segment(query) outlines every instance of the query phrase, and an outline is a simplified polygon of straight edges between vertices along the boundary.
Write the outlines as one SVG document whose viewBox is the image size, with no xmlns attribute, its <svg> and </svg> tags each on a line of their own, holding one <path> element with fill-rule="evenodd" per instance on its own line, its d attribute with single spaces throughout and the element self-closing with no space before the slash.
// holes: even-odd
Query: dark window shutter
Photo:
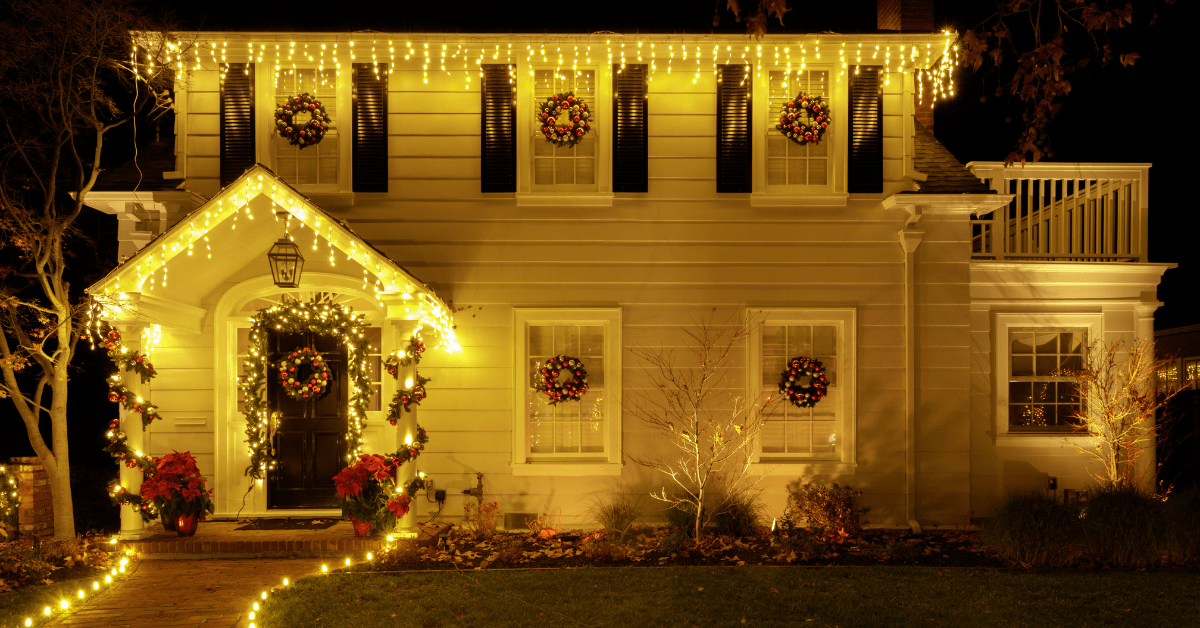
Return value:
<svg viewBox="0 0 1200 628">
<path fill-rule="evenodd" d="M 515 66 L 507 64 L 482 64 L 483 78 L 481 92 L 481 192 L 516 192 L 516 134 L 516 97 Z"/>
<path fill-rule="evenodd" d="M 354 64 L 353 99 L 353 148 L 353 192 L 388 192 L 387 97 L 388 81 L 387 64 Z"/>
<path fill-rule="evenodd" d="M 254 63 L 230 63 L 221 84 L 220 105 L 220 183 L 222 187 L 230 184 L 256 163 L 256 149 L 254 127 Z"/>
<path fill-rule="evenodd" d="M 751 113 L 752 75 L 749 65 L 724 65 L 719 67 L 717 82 L 717 193 L 752 192 L 752 166 Z"/>
<path fill-rule="evenodd" d="M 648 159 L 647 136 L 648 96 L 647 82 L 648 74 L 646 65 L 627 65 L 622 69 L 619 64 L 613 66 L 613 79 L 615 134 L 613 145 L 613 192 L 648 192 Z"/>
<path fill-rule="evenodd" d="M 848 177 L 847 190 L 851 193 L 883 193 L 882 110 L 882 87 L 877 66 L 857 66 L 857 75 L 851 67 L 849 88 L 850 96 Z"/>
</svg>

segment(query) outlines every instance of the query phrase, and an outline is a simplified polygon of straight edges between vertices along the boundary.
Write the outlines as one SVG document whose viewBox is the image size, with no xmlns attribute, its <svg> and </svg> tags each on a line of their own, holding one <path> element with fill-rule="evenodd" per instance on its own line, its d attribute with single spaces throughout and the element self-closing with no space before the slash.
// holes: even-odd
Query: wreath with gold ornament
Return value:
<svg viewBox="0 0 1200 628">
<path fill-rule="evenodd" d="M 812 408 L 827 394 L 828 380 L 825 375 L 826 371 L 822 363 L 815 359 L 801 356 L 791 359 L 781 374 L 778 386 L 781 393 L 785 394 L 787 400 L 797 407 L 804 408 Z"/>
<path fill-rule="evenodd" d="M 290 97 L 283 103 L 278 105 L 275 111 L 275 123 L 280 136 L 301 149 L 319 143 L 327 131 L 330 124 L 330 118 L 321 102 L 306 92 L 296 96 Z"/>
<path fill-rule="evenodd" d="M 563 401 L 577 401 L 588 391 L 587 380 L 587 372 L 581 360 L 570 356 L 560 355 L 547 359 L 539 369 L 533 373 L 533 389 L 547 395 L 549 399 L 549 405 L 554 405 Z M 564 375 L 569 375 L 570 379 L 559 379 Z"/>
<path fill-rule="evenodd" d="M 304 347 L 288 353 L 278 362 L 279 382 L 287 396 L 294 400 L 303 401 L 317 397 L 324 393 L 329 383 L 330 371 L 322 355 L 312 348 Z"/>
<path fill-rule="evenodd" d="M 572 91 L 552 95 L 540 105 L 540 109 L 537 115 L 541 125 L 541 130 L 547 142 L 563 148 L 570 148 L 581 142 L 590 129 L 590 122 L 592 118 L 592 112 L 581 98 L 576 97 Z"/>
<path fill-rule="evenodd" d="M 810 96 L 802 92 L 784 104 L 780 112 L 777 129 L 791 140 L 799 144 L 810 143 L 819 143 L 831 123 L 827 103 L 825 103 L 822 96 Z"/>
</svg>

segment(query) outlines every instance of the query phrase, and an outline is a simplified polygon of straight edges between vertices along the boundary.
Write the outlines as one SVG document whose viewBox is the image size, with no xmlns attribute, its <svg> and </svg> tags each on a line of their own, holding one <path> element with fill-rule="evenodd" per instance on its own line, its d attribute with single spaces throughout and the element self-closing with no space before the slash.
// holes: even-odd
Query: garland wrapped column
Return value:
<svg viewBox="0 0 1200 628">
<path fill-rule="evenodd" d="M 417 369 L 424 347 L 418 336 L 419 322 L 406 320 L 392 320 L 396 342 L 392 346 L 401 346 L 405 348 L 389 356 L 385 365 L 390 375 L 394 369 L 396 394 L 387 414 L 389 422 L 395 419 L 395 450 L 400 451 L 408 449 L 418 440 L 417 408 L 420 400 L 416 395 L 419 389 L 420 398 L 424 397 L 424 383 L 419 377 Z M 413 506 L 403 516 L 398 517 L 396 530 L 401 533 L 416 533 L 416 505 L 419 501 L 413 500 Z M 398 466 L 396 480 L 398 485 L 408 487 L 418 478 L 416 466 L 415 462 Z M 407 495 L 411 500 L 415 495 Z M 408 397 L 403 401 L 399 400 L 403 397 Z"/>
<path fill-rule="evenodd" d="M 134 411 L 126 404 L 119 404 L 120 429 L 126 436 L 125 444 L 134 451 L 145 452 L 145 428 L 142 413 Z M 121 525 L 120 536 L 123 540 L 134 540 L 147 537 L 151 534 L 145 529 L 145 520 L 135 508 L 121 507 L 120 512 Z M 121 325 L 113 327 L 121 334 L 121 344 L 131 352 L 137 353 L 141 351 L 143 325 Z M 120 464 L 120 483 L 128 491 L 137 494 L 143 481 L 143 474 L 140 467 Z M 136 398 L 143 395 L 142 375 L 133 370 L 120 369 L 119 376 L 128 394 Z"/>
</svg>

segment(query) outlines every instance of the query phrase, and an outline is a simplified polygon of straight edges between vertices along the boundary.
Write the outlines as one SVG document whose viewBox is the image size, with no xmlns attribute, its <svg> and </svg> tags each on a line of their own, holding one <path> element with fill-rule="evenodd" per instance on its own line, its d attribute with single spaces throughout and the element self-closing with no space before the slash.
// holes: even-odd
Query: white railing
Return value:
<svg viewBox="0 0 1200 628">
<path fill-rule="evenodd" d="M 1002 162 L 971 162 L 966 166 L 996 192 L 1015 196 L 1007 208 L 972 217 L 972 258 L 984 260 L 1105 262 L 1145 262 L 1147 258 L 1147 177 L 1150 164 L 1066 163 L 1014 165 L 1006 168 Z"/>
</svg>

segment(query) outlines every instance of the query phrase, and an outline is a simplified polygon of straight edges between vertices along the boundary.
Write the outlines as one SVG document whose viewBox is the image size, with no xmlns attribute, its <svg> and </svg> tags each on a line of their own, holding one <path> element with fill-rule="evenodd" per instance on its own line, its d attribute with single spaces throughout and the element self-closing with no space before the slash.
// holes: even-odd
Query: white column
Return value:
<svg viewBox="0 0 1200 628">
<path fill-rule="evenodd" d="M 1157 443 L 1155 425 L 1144 426 L 1151 434 L 1150 440 L 1146 443 L 1136 457 L 1133 472 L 1134 483 L 1145 490 L 1151 491 L 1156 490 L 1158 465 L 1156 447 Z M 1150 298 L 1137 305 L 1135 309 L 1136 313 L 1135 328 L 1135 341 L 1154 341 L 1154 313 L 1163 304 L 1154 298 Z M 1157 357 L 1152 354 L 1151 358 Z"/>
<path fill-rule="evenodd" d="M 142 422 L 142 414 L 126 410 L 123 406 L 119 409 L 120 429 L 125 432 L 128 446 L 135 451 L 145 452 L 145 434 Z M 122 506 L 120 510 L 121 528 L 119 535 L 122 540 L 134 540 L 149 537 L 152 533 L 145 528 L 145 524 L 139 512 L 129 506 Z M 125 490 L 135 494 L 139 492 L 143 479 L 143 472 L 138 467 L 130 468 L 120 463 L 120 481 Z M 123 344 L 131 351 L 140 351 L 142 341 L 140 325 L 122 325 L 117 328 L 121 335 Z M 139 395 L 143 392 L 140 377 L 135 371 L 120 371 L 122 382 L 132 395 Z"/>
<path fill-rule="evenodd" d="M 898 232 L 898 238 L 904 252 L 905 268 L 905 430 L 906 437 L 905 458 L 905 493 L 906 499 L 905 514 L 906 522 L 915 533 L 921 531 L 917 518 L 916 497 L 916 414 L 917 403 L 916 372 L 917 367 L 916 354 L 916 297 L 915 284 L 916 278 L 915 251 L 923 239 L 924 229 L 913 226 L 915 219 Z"/>
<path fill-rule="evenodd" d="M 417 435 L 417 416 L 420 406 L 412 404 L 408 412 L 401 411 L 394 433 L 394 445 L 391 451 L 396 451 L 407 447 L 410 442 L 415 442 Z M 387 352 L 404 349 L 408 344 L 418 325 L 417 321 L 392 319 L 394 344 Z M 398 520 L 396 532 L 401 535 L 415 535 L 417 531 L 417 509 L 424 494 L 408 496 L 412 499 L 409 512 Z M 418 366 L 411 364 L 399 368 L 394 390 L 409 388 L 414 384 Z M 402 486 L 417 478 L 417 467 L 420 462 L 420 458 L 404 464 L 397 472 L 397 480 Z"/>
</svg>

